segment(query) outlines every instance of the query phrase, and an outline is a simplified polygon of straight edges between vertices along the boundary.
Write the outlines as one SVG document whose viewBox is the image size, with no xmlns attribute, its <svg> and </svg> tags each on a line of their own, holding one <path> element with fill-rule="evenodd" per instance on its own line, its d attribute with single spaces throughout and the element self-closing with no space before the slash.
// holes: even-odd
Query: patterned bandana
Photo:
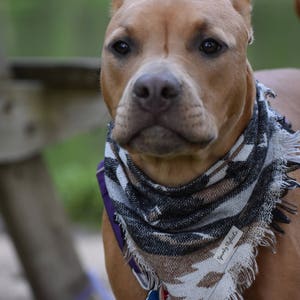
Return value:
<svg viewBox="0 0 300 300">
<path fill-rule="evenodd" d="M 300 143 L 300 132 L 292 133 L 284 119 L 270 108 L 266 99 L 274 94 L 261 84 L 257 82 L 257 99 L 252 119 L 244 132 L 227 155 L 212 166 L 207 172 L 188 184 L 178 187 L 166 187 L 155 183 L 134 165 L 127 152 L 116 144 L 111 138 L 112 123 L 110 125 L 105 156 L 105 180 L 108 192 L 115 210 L 115 216 L 123 231 L 125 237 L 127 257 L 133 258 L 148 279 L 148 289 L 162 288 L 168 291 L 170 299 L 189 300 L 208 299 L 212 300 L 229 299 L 243 299 L 242 292 L 253 283 L 257 270 L 256 258 L 258 246 L 275 246 L 275 236 L 272 229 L 282 230 L 273 220 L 289 220 L 279 208 L 292 212 L 294 206 L 281 200 L 287 190 L 299 187 L 298 183 L 287 175 L 289 171 L 299 167 L 300 161 L 299 147 Z"/>
</svg>

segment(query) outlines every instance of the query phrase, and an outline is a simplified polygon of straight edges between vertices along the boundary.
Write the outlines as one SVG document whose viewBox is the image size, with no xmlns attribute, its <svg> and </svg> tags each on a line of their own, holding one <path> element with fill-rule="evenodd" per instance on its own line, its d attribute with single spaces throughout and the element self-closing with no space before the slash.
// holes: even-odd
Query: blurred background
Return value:
<svg viewBox="0 0 300 300">
<path fill-rule="evenodd" d="M 39 0 L 9 0 L 7 9 L 9 25 L 7 37 L 7 52 L 10 57 L 38 56 L 55 57 L 100 57 L 105 27 L 109 18 L 109 0 L 91 0 L 87 2 L 82 0 L 55 0 L 51 1 Z M 72 220 L 90 225 L 97 225 L 100 221 L 100 210 L 101 204 L 97 187 L 94 180 L 95 167 L 103 156 L 103 141 L 106 133 L 102 130 L 97 130 L 86 135 L 77 137 L 65 143 L 51 147 L 44 154 L 62 200 Z M 254 1 L 253 21 L 255 36 L 255 43 L 249 47 L 249 59 L 254 69 L 278 68 L 283 67 L 300 67 L 300 24 L 293 10 L 294 1 L 270 0 Z"/>
<path fill-rule="evenodd" d="M 109 0 L 54 0 L 50 1 L 42 0 L 28 0 L 24 1 L 16 0 L 1 0 L 0 11 L 5 19 L 5 27 L 0 28 L 2 42 L 4 41 L 6 55 L 11 59 L 23 57 L 48 57 L 62 59 L 76 57 L 100 57 L 105 29 L 109 19 Z M 69 217 L 75 226 L 98 232 L 101 226 L 102 203 L 95 177 L 96 166 L 103 158 L 103 153 L 106 128 L 98 128 L 87 133 L 78 135 L 66 141 L 47 147 L 43 154 L 58 194 Z M 255 36 L 255 42 L 249 48 L 249 58 L 254 70 L 262 69 L 293 67 L 300 67 L 300 23 L 295 14 L 292 0 L 256 0 L 254 4 L 253 20 Z"/>
</svg>

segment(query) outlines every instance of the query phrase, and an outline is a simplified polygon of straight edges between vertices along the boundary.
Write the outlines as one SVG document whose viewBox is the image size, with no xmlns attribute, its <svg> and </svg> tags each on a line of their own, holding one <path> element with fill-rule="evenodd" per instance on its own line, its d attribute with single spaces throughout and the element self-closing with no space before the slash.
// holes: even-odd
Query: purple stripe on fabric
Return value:
<svg viewBox="0 0 300 300">
<path fill-rule="evenodd" d="M 124 242 L 120 226 L 115 222 L 115 216 L 114 218 L 115 210 L 111 200 L 108 193 L 105 182 L 104 173 L 104 161 L 102 161 L 99 165 L 97 171 L 97 177 L 100 188 L 100 189 L 104 203 L 105 208 L 114 232 L 119 246 L 122 251 L 124 247 Z"/>
<path fill-rule="evenodd" d="M 97 172 L 97 177 L 105 208 L 110 222 L 114 233 L 121 251 L 123 251 L 124 247 L 124 240 L 123 236 L 122 231 L 119 224 L 115 221 L 115 209 L 111 200 L 108 193 L 106 186 L 104 172 L 104 161 L 103 161 L 98 165 Z M 133 270 L 137 273 L 140 274 L 142 273 L 139 267 L 138 267 L 133 259 L 131 259 L 128 263 Z"/>
</svg>

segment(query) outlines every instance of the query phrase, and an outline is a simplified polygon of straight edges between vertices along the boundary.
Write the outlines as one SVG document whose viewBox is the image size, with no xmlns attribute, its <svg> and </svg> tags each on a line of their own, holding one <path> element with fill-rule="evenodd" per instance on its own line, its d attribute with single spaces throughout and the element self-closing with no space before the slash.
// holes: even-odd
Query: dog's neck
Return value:
<svg viewBox="0 0 300 300">
<path fill-rule="evenodd" d="M 162 185 L 169 186 L 179 186 L 187 183 L 198 177 L 210 168 L 214 163 L 220 159 L 229 151 L 248 124 L 252 115 L 254 102 L 256 94 L 255 83 L 250 65 L 247 66 L 247 83 L 245 87 L 246 91 L 244 99 L 240 100 L 244 102 L 244 109 L 240 118 L 230 126 L 230 131 L 228 126 L 223 126 L 226 128 L 226 132 L 221 130 L 217 140 L 204 149 L 200 150 L 193 155 L 179 156 L 168 158 L 153 157 L 140 154 L 131 154 L 131 157 L 134 163 L 146 174 L 154 181 Z"/>
<path fill-rule="evenodd" d="M 154 181 L 162 185 L 167 186 L 178 186 L 189 182 L 203 173 L 216 161 L 218 160 L 218 157 L 212 157 L 212 155 L 207 155 L 207 151 L 203 151 L 206 156 L 202 155 L 188 156 L 180 156 L 172 158 L 167 159 L 141 155 L 137 154 L 132 155 L 132 159 L 137 166 Z"/>
</svg>

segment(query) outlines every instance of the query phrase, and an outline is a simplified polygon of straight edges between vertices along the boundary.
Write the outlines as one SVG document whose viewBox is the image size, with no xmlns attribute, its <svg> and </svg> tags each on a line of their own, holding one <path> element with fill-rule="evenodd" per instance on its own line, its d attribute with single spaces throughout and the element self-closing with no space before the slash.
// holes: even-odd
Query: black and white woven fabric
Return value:
<svg viewBox="0 0 300 300">
<path fill-rule="evenodd" d="M 256 256 L 258 246 L 275 246 L 275 236 L 271 227 L 274 209 L 281 203 L 281 198 L 286 190 L 299 187 L 298 183 L 286 174 L 291 166 L 298 167 L 300 163 L 299 147 L 300 141 L 300 132 L 293 133 L 287 128 L 283 118 L 268 107 L 267 96 L 273 96 L 272 91 L 257 82 L 257 98 L 252 119 L 246 129 L 227 155 L 213 165 L 207 172 L 188 184 L 177 187 L 165 187 L 154 182 L 135 166 L 127 152 L 116 144 L 111 137 L 112 123 L 110 124 L 105 153 L 105 182 L 116 212 L 116 219 L 124 232 L 127 249 L 127 256 L 133 257 L 149 279 L 149 289 L 163 287 L 170 293 L 170 299 L 189 300 L 208 299 L 212 300 L 231 299 L 242 299 L 242 291 L 251 285 L 257 272 Z"/>
</svg>

